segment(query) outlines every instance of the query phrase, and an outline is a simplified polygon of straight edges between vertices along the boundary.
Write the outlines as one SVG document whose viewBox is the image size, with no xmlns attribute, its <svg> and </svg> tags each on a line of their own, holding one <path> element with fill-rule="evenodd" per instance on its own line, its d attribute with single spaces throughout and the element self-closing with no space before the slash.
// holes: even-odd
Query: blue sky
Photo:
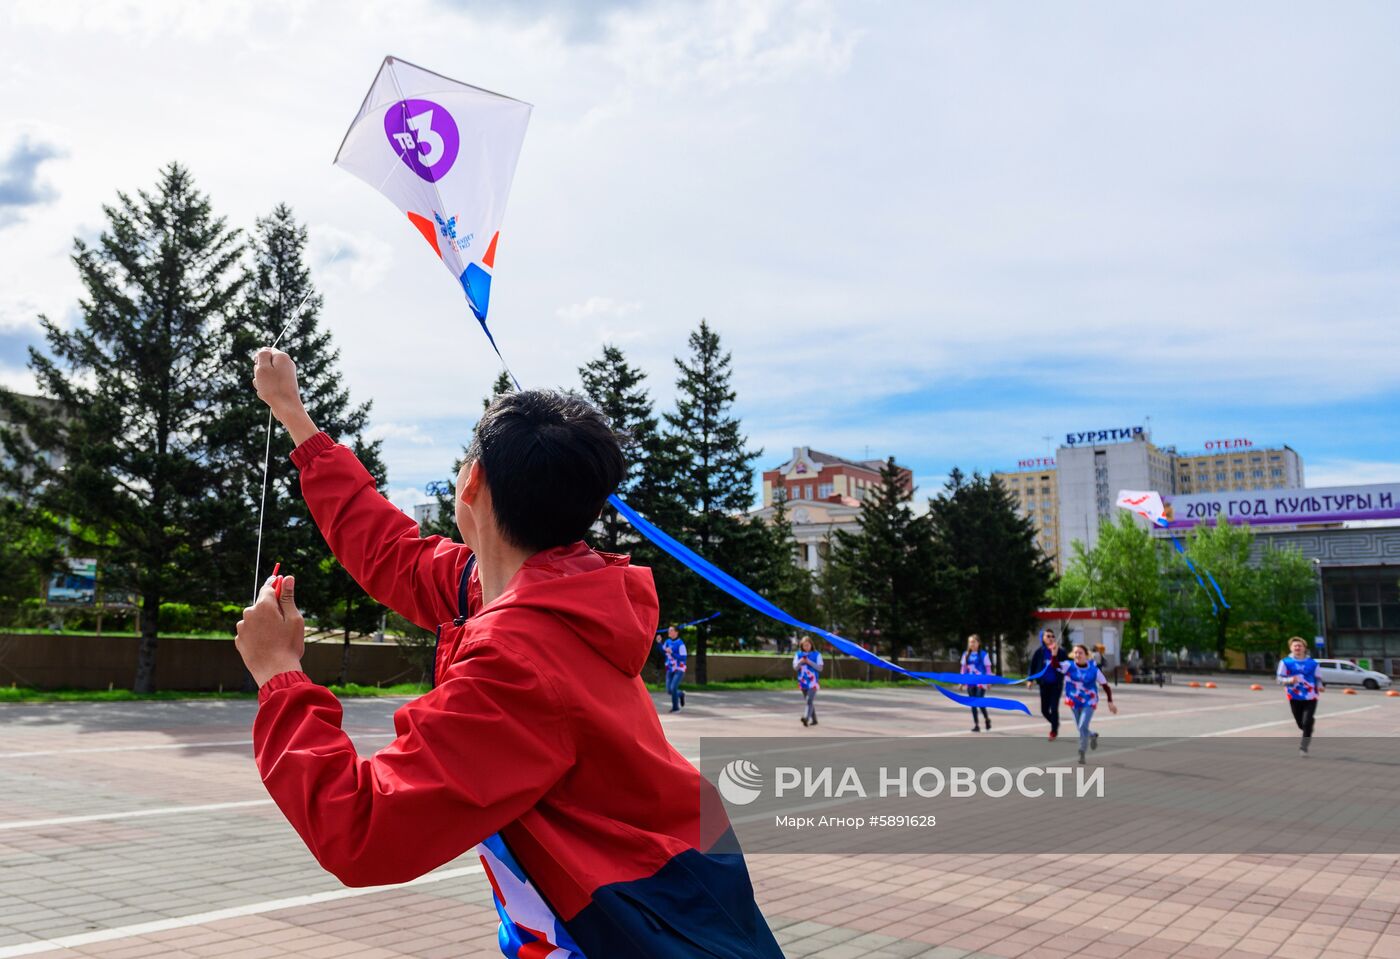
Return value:
<svg viewBox="0 0 1400 959">
<path fill-rule="evenodd" d="M 673 357 L 703 315 L 733 350 L 740 416 L 769 468 L 800 444 L 852 456 L 895 454 L 931 493 L 952 465 L 989 470 L 1045 453 L 1045 435 L 1150 422 L 1156 440 L 1191 451 L 1225 436 L 1292 445 L 1303 455 L 1310 485 L 1399 479 L 1400 339 L 1400 59 L 1392 54 L 1400 13 L 1393 4 L 845 3 L 823 0 L 479 4 L 429 0 L 377 3 L 97 2 L 7 6 L 0 18 L 10 48 L 0 89 L 0 383 L 24 388 L 23 352 L 41 311 L 69 323 L 79 286 L 67 257 L 74 234 L 91 235 L 116 191 L 145 187 L 171 158 L 188 164 L 219 210 L 241 227 L 284 200 L 310 225 L 314 270 L 354 397 L 373 400 L 396 501 L 407 505 L 451 464 L 497 367 L 452 281 L 393 208 L 328 162 L 386 52 L 536 105 L 503 230 L 491 311 L 499 343 L 526 384 L 574 385 L 577 366 L 612 341 L 648 372 L 659 404 L 671 403 Z"/>
</svg>

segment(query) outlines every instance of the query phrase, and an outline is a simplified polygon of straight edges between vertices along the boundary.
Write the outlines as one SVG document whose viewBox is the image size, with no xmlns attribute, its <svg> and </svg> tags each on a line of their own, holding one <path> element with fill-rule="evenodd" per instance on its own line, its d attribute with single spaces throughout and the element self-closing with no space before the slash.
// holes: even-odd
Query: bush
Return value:
<svg viewBox="0 0 1400 959">
<path fill-rule="evenodd" d="M 179 633 L 186 633 L 193 630 L 195 622 L 195 612 L 193 607 L 186 603 L 162 603 L 160 607 L 159 622 L 160 632 L 164 634 Z"/>
</svg>

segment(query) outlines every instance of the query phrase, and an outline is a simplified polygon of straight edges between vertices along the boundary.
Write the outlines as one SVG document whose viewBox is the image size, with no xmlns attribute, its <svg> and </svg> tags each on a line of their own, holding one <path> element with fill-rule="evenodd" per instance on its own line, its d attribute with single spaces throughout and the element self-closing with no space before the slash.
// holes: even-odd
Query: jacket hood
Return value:
<svg viewBox="0 0 1400 959">
<path fill-rule="evenodd" d="M 627 676 L 638 676 L 651 651 L 659 617 L 659 605 L 650 569 L 633 566 L 627 556 L 596 552 L 581 542 L 536 553 L 522 566 L 505 591 L 489 608 L 491 612 L 510 606 L 542 610 L 554 616 L 611 665 Z"/>
</svg>

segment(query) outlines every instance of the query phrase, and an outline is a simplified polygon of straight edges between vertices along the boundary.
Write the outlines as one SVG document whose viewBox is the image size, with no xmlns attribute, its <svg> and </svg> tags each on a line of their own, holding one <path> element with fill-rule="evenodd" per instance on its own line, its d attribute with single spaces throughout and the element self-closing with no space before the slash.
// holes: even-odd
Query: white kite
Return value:
<svg viewBox="0 0 1400 959">
<path fill-rule="evenodd" d="M 333 161 L 380 191 L 404 213 L 463 287 L 474 315 L 485 326 L 500 225 L 532 108 L 530 104 L 465 84 L 392 57 L 385 58 Z"/>
</svg>

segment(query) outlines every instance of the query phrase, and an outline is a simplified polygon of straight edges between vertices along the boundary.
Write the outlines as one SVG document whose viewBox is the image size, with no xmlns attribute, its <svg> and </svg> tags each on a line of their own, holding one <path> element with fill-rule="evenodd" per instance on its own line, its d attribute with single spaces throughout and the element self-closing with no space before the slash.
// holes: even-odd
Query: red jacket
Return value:
<svg viewBox="0 0 1400 959">
<path fill-rule="evenodd" d="M 336 556 L 370 595 L 424 628 L 438 631 L 434 689 L 395 712 L 396 741 L 370 757 L 359 757 L 341 727 L 342 711 L 334 696 L 299 672 L 277 675 L 262 687 L 254 731 L 256 761 L 267 789 L 320 863 L 349 886 L 406 882 L 477 847 L 496 893 L 506 955 L 537 956 L 781 956 L 757 907 L 741 855 L 717 851 L 719 835 L 701 836 L 700 804 L 713 794 L 694 767 L 670 746 L 640 676 L 657 625 L 658 605 L 650 571 L 577 543 L 540 552 L 528 560 L 496 601 L 484 608 L 470 549 L 439 537 L 421 538 L 415 523 L 382 497 L 354 454 L 321 432 L 293 451 L 307 504 Z"/>
</svg>

